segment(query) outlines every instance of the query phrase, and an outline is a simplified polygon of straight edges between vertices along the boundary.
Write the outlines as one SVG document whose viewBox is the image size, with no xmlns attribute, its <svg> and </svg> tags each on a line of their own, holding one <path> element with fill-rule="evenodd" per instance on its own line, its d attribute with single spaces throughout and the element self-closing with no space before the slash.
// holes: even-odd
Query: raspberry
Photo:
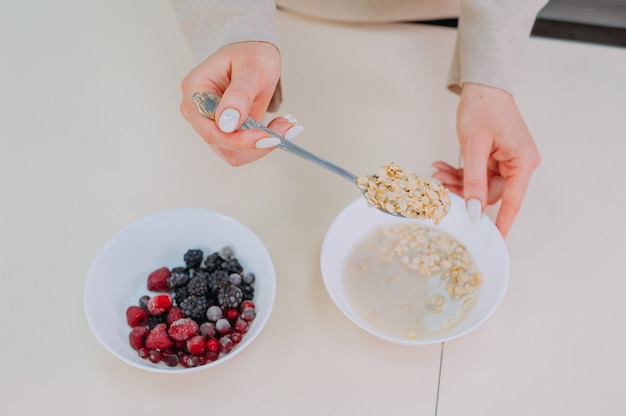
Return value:
<svg viewBox="0 0 626 416">
<path fill-rule="evenodd" d="M 196 335 L 189 339 L 186 344 L 187 350 L 191 353 L 198 356 L 204 353 L 206 345 L 204 337 L 200 335 Z"/>
<path fill-rule="evenodd" d="M 173 322 L 169 329 L 169 335 L 175 340 L 180 340 L 185 341 L 189 339 L 198 333 L 199 329 L 198 325 L 193 319 L 189 318 L 182 318 L 174 322 Z"/>
<path fill-rule="evenodd" d="M 144 309 L 139 306 L 130 306 L 126 312 L 127 322 L 130 327 L 142 326 L 146 326 L 148 323 L 148 313 Z"/>
<path fill-rule="evenodd" d="M 190 249 L 184 254 L 183 258 L 187 268 L 192 269 L 198 268 L 202 264 L 203 256 L 203 252 L 198 249 Z"/>
<path fill-rule="evenodd" d="M 211 338 L 207 340 L 206 345 L 206 349 L 209 351 L 213 352 L 217 352 L 219 349 L 219 341 L 215 338 Z"/>
<path fill-rule="evenodd" d="M 133 349 L 138 350 L 145 347 L 145 340 L 150 331 L 144 326 L 137 326 L 132 329 L 129 334 L 129 343 Z"/>
<path fill-rule="evenodd" d="M 175 321 L 183 317 L 182 311 L 181 311 L 180 307 L 176 306 L 173 306 L 168 312 L 167 314 L 166 321 L 168 325 L 170 325 Z"/>
<path fill-rule="evenodd" d="M 168 335 L 167 328 L 166 324 L 162 323 L 155 326 L 155 327 L 148 335 L 145 342 L 146 347 L 150 350 L 165 350 L 171 348 L 173 344 L 172 339 Z"/>
<path fill-rule="evenodd" d="M 169 294 L 160 294 L 162 295 L 157 295 L 151 298 L 148 303 L 148 312 L 153 315 L 160 315 L 169 310 L 172 306 L 172 300 Z"/>
<path fill-rule="evenodd" d="M 167 292 L 169 289 L 167 281 L 170 276 L 170 272 L 168 268 L 162 267 L 152 272 L 148 277 L 147 286 L 148 290 L 156 292 Z"/>
</svg>

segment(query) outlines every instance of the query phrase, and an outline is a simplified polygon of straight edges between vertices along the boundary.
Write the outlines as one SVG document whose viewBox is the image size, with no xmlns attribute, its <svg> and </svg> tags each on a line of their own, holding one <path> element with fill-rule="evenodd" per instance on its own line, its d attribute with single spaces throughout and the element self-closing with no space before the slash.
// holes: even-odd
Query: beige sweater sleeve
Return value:
<svg viewBox="0 0 626 416">
<path fill-rule="evenodd" d="M 276 7 L 273 0 L 173 0 L 174 11 L 184 34 L 191 48 L 195 61 L 199 63 L 223 46 L 233 43 L 245 41 L 263 41 L 278 45 L 275 27 Z"/>
<path fill-rule="evenodd" d="M 447 87 L 459 94 L 463 84 L 467 82 L 479 83 L 512 92 L 517 71 L 521 63 L 528 38 L 538 13 L 548 0 L 461 0 L 457 39 Z"/>
</svg>

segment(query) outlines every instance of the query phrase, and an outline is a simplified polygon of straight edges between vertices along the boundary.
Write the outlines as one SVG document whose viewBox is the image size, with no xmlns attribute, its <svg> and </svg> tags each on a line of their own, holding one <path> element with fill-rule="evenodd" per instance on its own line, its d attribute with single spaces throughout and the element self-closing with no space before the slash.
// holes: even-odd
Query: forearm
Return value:
<svg viewBox="0 0 626 416">
<path fill-rule="evenodd" d="M 221 47 L 232 43 L 246 41 L 265 41 L 278 46 L 275 28 L 276 7 L 273 0 L 173 0 L 174 10 L 182 30 L 190 45 L 195 61 L 199 63 Z"/>
<path fill-rule="evenodd" d="M 451 90 L 458 93 L 464 83 L 469 82 L 483 84 L 512 92 L 517 70 L 521 63 L 526 45 L 538 13 L 548 0 L 462 0 L 460 8 L 457 43 L 448 84 Z"/>
</svg>

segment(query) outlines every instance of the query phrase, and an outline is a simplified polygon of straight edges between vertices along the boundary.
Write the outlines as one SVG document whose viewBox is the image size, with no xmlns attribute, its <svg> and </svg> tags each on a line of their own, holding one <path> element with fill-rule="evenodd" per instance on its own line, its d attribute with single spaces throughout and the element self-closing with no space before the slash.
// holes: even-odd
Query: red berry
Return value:
<svg viewBox="0 0 626 416">
<path fill-rule="evenodd" d="M 154 296 L 150 299 L 147 306 L 148 308 L 148 312 L 153 315 L 156 316 L 160 315 L 169 310 L 172 306 L 172 300 L 169 294 L 162 294 Z"/>
<path fill-rule="evenodd" d="M 231 332 L 230 337 L 234 344 L 238 344 L 242 339 L 243 338 L 243 334 L 240 332 L 235 331 L 235 332 L 232 333 Z"/>
<path fill-rule="evenodd" d="M 187 350 L 191 353 L 198 356 L 204 353 L 206 345 L 204 337 L 200 335 L 196 335 L 191 338 L 186 342 Z"/>
<path fill-rule="evenodd" d="M 234 325 L 234 330 L 243 334 L 247 332 L 249 328 L 249 326 L 248 322 L 242 319 L 237 319 L 237 320 Z"/>
<path fill-rule="evenodd" d="M 132 348 L 136 350 L 139 350 L 145 346 L 145 340 L 150 331 L 149 331 L 147 327 L 143 326 L 137 326 L 132 329 L 129 334 L 129 341 Z"/>
<path fill-rule="evenodd" d="M 211 338 L 215 336 L 216 332 L 215 324 L 212 322 L 205 322 L 200 325 L 200 334 L 207 338 Z"/>
<path fill-rule="evenodd" d="M 148 313 L 144 309 L 139 306 L 130 306 L 126 312 L 127 322 L 130 327 L 142 326 L 146 326 L 148 323 Z"/>
<path fill-rule="evenodd" d="M 172 347 L 173 343 L 172 339 L 168 336 L 166 323 L 158 324 L 151 330 L 146 339 L 145 344 L 148 349 L 155 350 L 164 350 L 168 349 Z"/>
<path fill-rule="evenodd" d="M 228 308 L 226 311 L 226 317 L 229 321 L 234 322 L 239 316 L 239 311 L 236 309 L 238 308 Z"/>
<path fill-rule="evenodd" d="M 147 348 L 143 347 L 139 349 L 138 352 L 139 357 L 143 359 L 147 359 L 149 355 L 149 349 Z"/>
<path fill-rule="evenodd" d="M 219 341 L 215 338 L 211 338 L 207 340 L 206 345 L 206 349 L 209 351 L 213 352 L 217 352 L 219 349 Z"/>
<path fill-rule="evenodd" d="M 151 362 L 156 363 L 160 362 L 162 358 L 162 354 L 160 351 L 156 350 L 150 350 L 149 353 L 148 357 Z"/>
<path fill-rule="evenodd" d="M 219 357 L 219 351 L 213 351 L 207 350 L 204 355 L 207 361 L 216 361 Z"/>
<path fill-rule="evenodd" d="M 230 322 L 225 318 L 220 318 L 216 323 L 216 327 L 217 331 L 221 334 L 227 334 L 231 332 L 232 328 Z"/>
<path fill-rule="evenodd" d="M 169 291 L 167 281 L 170 276 L 170 271 L 167 267 L 162 267 L 152 272 L 148 277 L 147 286 L 148 290 L 158 292 L 165 292 Z"/>
<path fill-rule="evenodd" d="M 186 341 L 198 333 L 199 329 L 198 325 L 193 319 L 189 318 L 182 318 L 172 323 L 169 329 L 169 334 L 173 339 L 178 340 L 182 340 Z"/>
<path fill-rule="evenodd" d="M 244 309 L 243 310 L 241 314 L 241 318 L 246 321 L 251 321 L 255 319 L 256 315 L 256 310 L 252 308 L 248 307 Z"/>
<path fill-rule="evenodd" d="M 183 316 L 181 309 L 177 306 L 172 306 L 170 310 L 168 311 L 166 320 L 168 325 L 170 325 L 177 320 L 184 317 Z"/>
<path fill-rule="evenodd" d="M 177 354 L 167 354 L 163 359 L 164 362 L 170 367 L 175 367 L 179 362 L 179 358 Z"/>
<path fill-rule="evenodd" d="M 220 351 L 224 353 L 229 353 L 232 349 L 234 346 L 234 344 L 231 338 L 227 335 L 222 337 L 221 337 L 219 341 L 220 347 Z"/>
<path fill-rule="evenodd" d="M 189 368 L 193 367 L 197 367 L 199 362 L 198 357 L 193 355 L 186 354 L 180 357 L 180 364 L 184 367 Z"/>
<path fill-rule="evenodd" d="M 250 300 L 244 300 L 240 305 L 240 310 L 243 311 L 244 309 L 249 307 L 254 309 L 255 308 L 255 304 Z"/>
</svg>

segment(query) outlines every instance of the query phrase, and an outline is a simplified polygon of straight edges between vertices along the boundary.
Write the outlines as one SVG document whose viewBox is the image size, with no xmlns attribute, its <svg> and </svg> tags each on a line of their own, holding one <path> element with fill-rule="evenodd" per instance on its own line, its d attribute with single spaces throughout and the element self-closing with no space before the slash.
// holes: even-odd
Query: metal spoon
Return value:
<svg viewBox="0 0 626 416">
<path fill-rule="evenodd" d="M 316 164 L 333 172 L 352 182 L 359 190 L 368 202 L 370 204 L 386 214 L 404 218 L 405 216 L 400 213 L 390 211 L 386 209 L 380 204 L 373 204 L 367 193 L 367 190 L 360 187 L 357 182 L 357 176 L 350 172 L 308 151 L 294 144 L 280 135 L 254 119 L 248 117 L 239 129 L 260 129 L 281 141 L 277 146 L 279 148 Z M 195 93 L 193 97 L 201 114 L 215 121 L 215 111 L 221 96 L 211 92 Z"/>
</svg>

